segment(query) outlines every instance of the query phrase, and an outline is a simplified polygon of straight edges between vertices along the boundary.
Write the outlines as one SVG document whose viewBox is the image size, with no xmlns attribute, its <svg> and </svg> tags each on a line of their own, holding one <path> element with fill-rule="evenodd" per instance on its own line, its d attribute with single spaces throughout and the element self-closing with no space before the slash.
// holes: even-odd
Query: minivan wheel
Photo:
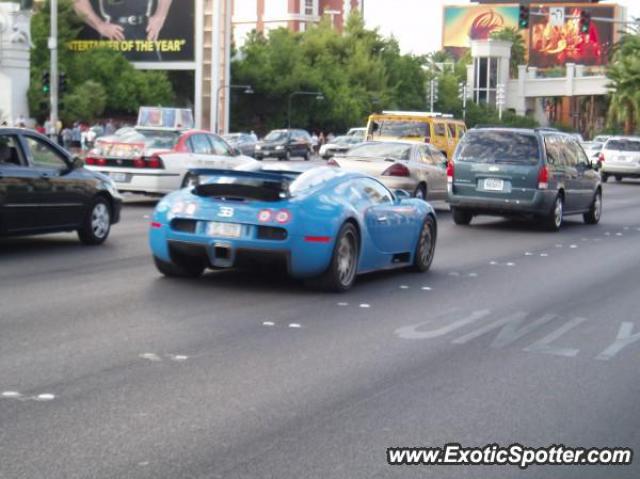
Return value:
<svg viewBox="0 0 640 479">
<path fill-rule="evenodd" d="M 610 176 L 606 173 L 601 173 L 601 180 L 604 184 L 605 183 L 608 181 L 609 177 Z"/>
<path fill-rule="evenodd" d="M 587 224 L 597 224 L 600 220 L 602 209 L 602 193 L 598 190 L 595 195 L 592 205 L 589 211 L 583 215 L 584 222 Z"/>
<path fill-rule="evenodd" d="M 621 183 L 623 179 L 622 176 L 616 175 L 615 178 L 616 182 L 620 183 L 620 181 Z"/>
<path fill-rule="evenodd" d="M 552 231 L 558 231 L 562 225 L 563 215 L 563 201 L 562 196 L 558 195 L 555 199 L 551 210 L 548 214 L 543 220 L 543 223 L 546 229 Z"/>
<path fill-rule="evenodd" d="M 454 222 L 457 225 L 469 225 L 473 217 L 473 215 L 470 211 L 464 210 L 457 208 L 452 207 L 451 209 Z"/>
</svg>

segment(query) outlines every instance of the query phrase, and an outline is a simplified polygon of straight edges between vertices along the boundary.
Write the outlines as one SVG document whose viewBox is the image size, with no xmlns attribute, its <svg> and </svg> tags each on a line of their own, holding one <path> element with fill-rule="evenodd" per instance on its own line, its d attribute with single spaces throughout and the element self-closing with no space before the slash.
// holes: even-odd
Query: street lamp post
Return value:
<svg viewBox="0 0 640 479">
<path fill-rule="evenodd" d="M 310 96 L 315 96 L 317 100 L 323 100 L 324 96 L 322 92 L 316 91 L 295 91 L 289 95 L 288 99 L 287 122 L 287 127 L 291 129 L 291 118 L 292 98 L 295 96 L 301 96 L 305 95 Z"/>
<path fill-rule="evenodd" d="M 216 98 L 219 99 L 220 92 L 224 89 L 228 88 L 229 90 L 234 89 L 240 89 L 244 90 L 243 93 L 248 94 L 253 94 L 254 92 L 251 85 L 222 84 L 218 88 L 216 94 Z M 217 134 L 219 133 L 218 128 L 218 110 L 213 115 L 213 126 L 212 130 Z"/>
</svg>

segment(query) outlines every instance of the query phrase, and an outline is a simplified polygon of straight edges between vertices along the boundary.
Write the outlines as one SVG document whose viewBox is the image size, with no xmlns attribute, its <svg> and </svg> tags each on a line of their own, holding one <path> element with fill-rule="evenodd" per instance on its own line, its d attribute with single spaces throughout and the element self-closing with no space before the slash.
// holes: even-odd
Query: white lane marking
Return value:
<svg viewBox="0 0 640 479">
<path fill-rule="evenodd" d="M 139 356 L 140 358 L 145 359 L 152 361 L 159 361 L 163 360 L 156 354 L 154 353 L 141 353 Z"/>
<path fill-rule="evenodd" d="M 623 233 L 619 232 L 615 234 L 617 235 L 615 236 L 619 236 L 619 237 L 623 236 Z"/>
<path fill-rule="evenodd" d="M 168 357 L 172 360 L 178 362 L 186 361 L 188 358 L 188 356 L 184 355 L 175 355 L 169 354 Z"/>
<path fill-rule="evenodd" d="M 139 466 L 143 467 L 149 465 L 149 462 L 147 461 L 141 461 L 143 462 L 139 462 L 138 465 Z"/>
<path fill-rule="evenodd" d="M 511 267 L 515 266 L 515 263 L 511 262 L 509 262 L 505 264 L 507 265 L 505 266 Z"/>
<path fill-rule="evenodd" d="M 298 323 L 291 323 L 287 326 L 290 328 L 301 328 L 302 326 Z"/>
<path fill-rule="evenodd" d="M 400 285 L 400 287 L 398 288 L 403 289 L 409 289 L 409 286 L 407 285 Z"/>
<path fill-rule="evenodd" d="M 577 245 L 573 244 L 569 246 L 571 247 L 569 248 L 573 249 L 577 249 L 578 247 Z"/>
<path fill-rule="evenodd" d="M 344 307 L 348 306 L 350 304 L 347 302 L 339 302 L 338 301 L 337 306 Z"/>
<path fill-rule="evenodd" d="M 499 264 L 495 261 L 490 261 L 489 265 L 490 264 L 491 265 L 495 265 Z"/>
<path fill-rule="evenodd" d="M 44 394 L 40 394 L 35 397 L 35 400 L 42 401 L 50 401 L 54 399 L 55 399 L 55 395 L 48 393 L 42 393 Z"/>
<path fill-rule="evenodd" d="M 547 257 L 550 256 L 546 253 L 542 253 L 541 252 L 540 257 Z"/>
<path fill-rule="evenodd" d="M 533 256 L 533 253 L 531 252 L 525 252 L 524 255 L 527 256 Z"/>
<path fill-rule="evenodd" d="M 469 273 L 468 276 L 469 277 L 478 277 L 478 273 L 471 272 L 473 273 Z"/>
<path fill-rule="evenodd" d="M 370 304 L 365 303 L 361 303 L 359 306 L 360 308 L 364 308 L 365 309 L 370 308 Z"/>
<path fill-rule="evenodd" d="M 1 393 L 1 396 L 5 398 L 18 398 L 22 396 L 20 392 L 14 391 L 5 391 Z"/>
<path fill-rule="evenodd" d="M 271 321 L 265 321 L 261 324 L 264 326 L 271 327 L 271 326 L 275 326 L 275 323 Z"/>
<path fill-rule="evenodd" d="M 528 313 L 522 312 L 516 312 L 516 313 L 483 326 L 477 330 L 451 341 L 455 344 L 464 344 L 495 329 L 501 328 L 491 344 L 491 348 L 503 348 L 510 345 L 519 339 L 542 326 L 558 316 L 551 314 L 545 315 L 529 323 L 523 324 Z"/>
<path fill-rule="evenodd" d="M 567 348 L 550 345 L 555 341 L 572 329 L 587 320 L 579 317 L 569 321 L 557 329 L 524 349 L 524 351 L 556 355 L 566 357 L 575 357 L 578 353 L 580 349 L 572 348 Z"/>
<path fill-rule="evenodd" d="M 608 360 L 614 357 L 626 347 L 632 344 L 640 339 L 640 331 L 632 335 L 634 323 L 630 322 L 622 322 L 621 324 L 615 341 L 603 351 L 594 358 L 600 360 Z"/>
<path fill-rule="evenodd" d="M 432 288 L 427 286 L 423 286 L 421 289 L 424 291 L 431 291 L 432 289 Z"/>
<path fill-rule="evenodd" d="M 400 338 L 405 339 L 431 339 L 442 336 L 481 319 L 490 314 L 490 310 L 481 310 L 472 312 L 469 316 L 434 330 L 426 331 L 420 331 L 420 329 L 432 322 L 431 320 L 399 328 L 395 330 L 394 334 Z"/>
<path fill-rule="evenodd" d="M 460 273 L 456 271 L 448 272 L 449 276 L 453 276 L 456 277 L 460 276 Z"/>
</svg>

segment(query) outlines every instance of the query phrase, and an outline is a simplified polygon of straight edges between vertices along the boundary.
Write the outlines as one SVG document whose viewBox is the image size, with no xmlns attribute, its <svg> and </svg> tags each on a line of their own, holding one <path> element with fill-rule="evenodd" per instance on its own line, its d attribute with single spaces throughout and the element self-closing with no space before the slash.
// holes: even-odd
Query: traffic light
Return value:
<svg viewBox="0 0 640 479">
<path fill-rule="evenodd" d="M 520 29 L 527 29 L 529 26 L 530 13 L 529 8 L 527 5 L 521 5 L 523 4 L 519 5 L 519 19 L 518 24 Z"/>
<path fill-rule="evenodd" d="M 42 75 L 42 89 L 43 93 L 48 94 L 50 91 L 50 75 L 49 71 L 45 71 Z"/>
<path fill-rule="evenodd" d="M 580 32 L 583 33 L 589 33 L 590 29 L 591 21 L 591 15 L 588 11 L 582 10 L 581 9 L 579 24 Z"/>
<path fill-rule="evenodd" d="M 67 85 L 66 80 L 66 73 L 62 72 L 59 76 L 59 93 L 62 94 L 66 92 Z"/>
</svg>

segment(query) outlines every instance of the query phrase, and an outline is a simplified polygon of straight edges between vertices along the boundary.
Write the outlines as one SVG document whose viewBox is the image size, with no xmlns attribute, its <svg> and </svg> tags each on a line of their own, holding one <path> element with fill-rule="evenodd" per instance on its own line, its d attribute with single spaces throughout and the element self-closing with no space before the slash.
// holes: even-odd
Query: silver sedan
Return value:
<svg viewBox="0 0 640 479">
<path fill-rule="evenodd" d="M 428 200 L 443 200 L 447 198 L 446 158 L 440 151 L 428 144 L 422 143 L 397 141 L 399 142 L 366 142 L 352 148 L 344 155 L 336 156 L 327 163 L 330 165 L 368 174 L 376 178 L 393 191 L 399 189 L 405 190 L 416 197 Z"/>
</svg>

